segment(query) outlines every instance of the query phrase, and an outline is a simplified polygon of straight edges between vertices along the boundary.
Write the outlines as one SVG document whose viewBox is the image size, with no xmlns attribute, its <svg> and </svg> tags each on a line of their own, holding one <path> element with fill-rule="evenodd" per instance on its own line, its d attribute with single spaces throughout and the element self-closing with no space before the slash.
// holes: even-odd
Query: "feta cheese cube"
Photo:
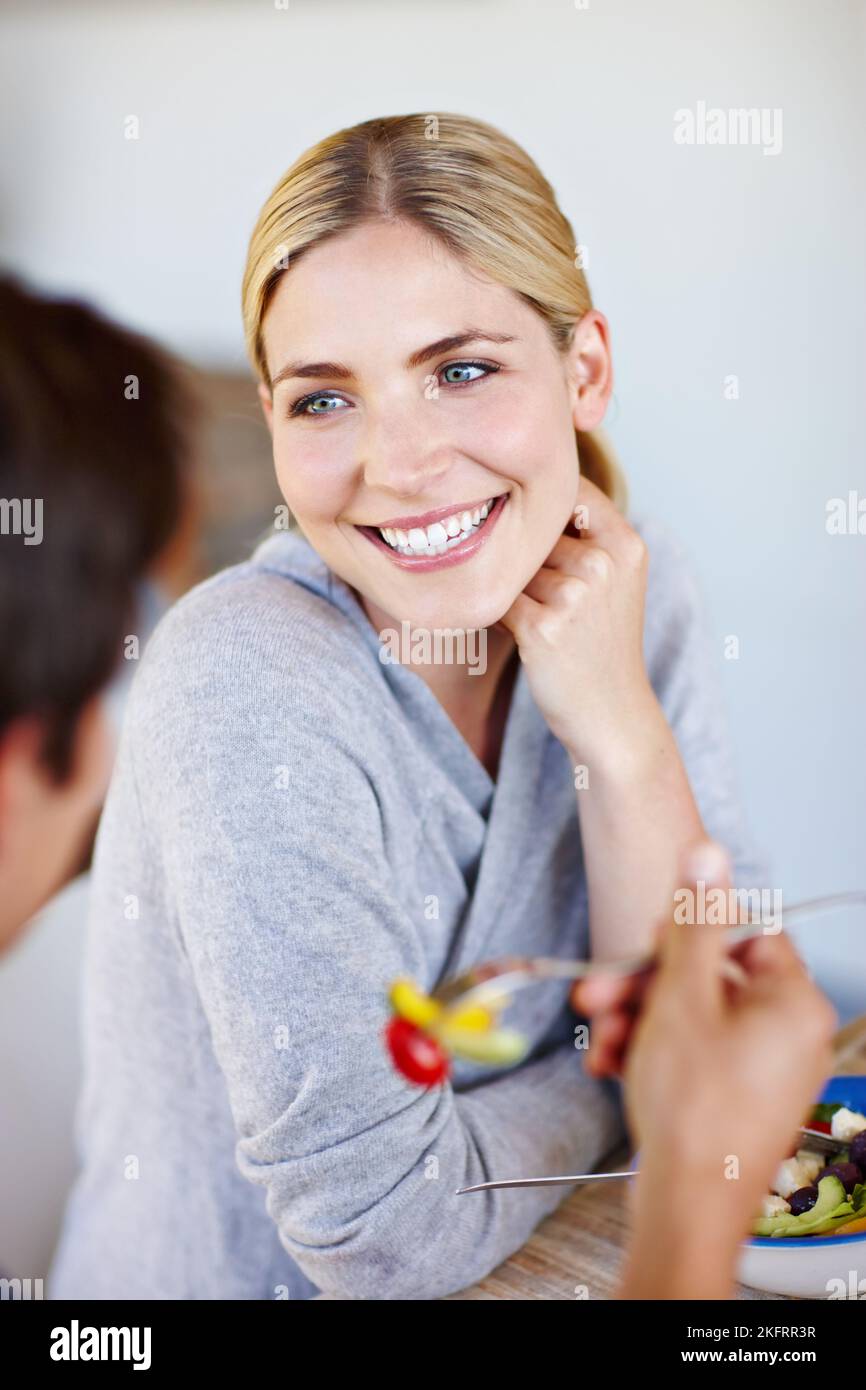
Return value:
<svg viewBox="0 0 866 1390">
<path fill-rule="evenodd" d="M 790 1204 L 782 1197 L 774 1194 L 763 1196 L 762 1203 L 762 1216 L 768 1218 L 791 1212 Z"/>
<path fill-rule="evenodd" d="M 797 1150 L 796 1158 L 800 1166 L 801 1172 L 805 1174 L 805 1185 L 813 1184 L 817 1175 L 831 1160 L 818 1152 L 806 1149 Z"/>
<path fill-rule="evenodd" d="M 810 1185 L 810 1180 L 798 1159 L 796 1157 L 786 1159 L 779 1167 L 773 1186 L 774 1191 L 781 1197 L 786 1198 L 801 1187 Z"/>
<path fill-rule="evenodd" d="M 857 1112 L 853 1112 L 843 1107 L 832 1116 L 831 1125 L 832 1137 L 843 1142 L 848 1142 L 858 1134 L 866 1129 L 866 1116 Z"/>
</svg>

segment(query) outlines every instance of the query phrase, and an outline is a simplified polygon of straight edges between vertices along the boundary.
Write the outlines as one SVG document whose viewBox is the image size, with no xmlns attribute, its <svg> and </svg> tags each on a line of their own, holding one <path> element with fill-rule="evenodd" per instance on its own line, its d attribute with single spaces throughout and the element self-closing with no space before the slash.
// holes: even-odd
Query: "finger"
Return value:
<svg viewBox="0 0 866 1390">
<path fill-rule="evenodd" d="M 760 1006 L 765 1008 L 769 1005 L 787 1011 L 798 1008 L 808 1011 L 816 1001 L 825 1000 L 828 1011 L 832 1012 L 828 1001 L 812 980 L 793 943 L 783 934 L 760 937 L 744 944 L 736 956 L 747 975 L 747 988 L 740 997 L 744 1007 Z"/>
<path fill-rule="evenodd" d="M 615 508 L 606 494 L 583 473 L 580 473 L 577 482 L 573 511 L 576 511 L 581 504 L 587 507 L 591 506 L 594 502 L 599 502 L 600 512 L 604 510 L 605 505 Z"/>
<path fill-rule="evenodd" d="M 805 968 L 794 944 L 784 933 L 769 933 L 748 940 L 732 950 L 731 954 L 744 968 L 750 977 L 755 978 L 765 975 L 775 978 L 805 974 Z"/>
<path fill-rule="evenodd" d="M 687 886 L 676 891 L 673 919 L 662 937 L 659 983 L 661 988 L 670 988 L 698 1009 L 717 1013 L 724 997 L 720 966 L 726 949 L 724 928 L 701 920 L 701 904 L 711 902 L 709 895 L 713 890 L 727 891 L 730 885 L 730 863 L 723 847 L 706 839 L 691 847 L 683 859 L 683 876 Z"/>
<path fill-rule="evenodd" d="M 544 567 L 551 571 L 567 574 L 580 575 L 584 570 L 588 577 L 609 575 L 615 557 L 611 550 L 586 538 L 577 538 L 563 535 L 557 541 L 545 560 Z"/>
<path fill-rule="evenodd" d="M 602 540 L 613 548 L 630 539 L 637 539 L 636 533 L 608 496 L 585 476 L 581 473 L 573 510 L 573 523 L 582 535 L 595 540 Z"/>
<path fill-rule="evenodd" d="M 635 1014 L 626 1010 L 614 1010 L 602 1014 L 593 1021 L 590 1031 L 590 1046 L 586 1060 L 588 1069 L 594 1076 L 608 1075 L 620 1069 L 623 1055 L 635 1024 Z"/>
<path fill-rule="evenodd" d="M 511 606 L 498 621 L 515 639 L 519 643 L 522 636 L 531 630 L 533 625 L 541 615 L 542 605 L 525 593 L 520 593 Z"/>
<path fill-rule="evenodd" d="M 805 1057 L 820 1070 L 824 1067 L 824 1059 L 832 1055 L 833 1038 L 839 1022 L 836 1010 L 823 992 L 803 973 L 771 979 L 768 975 L 749 982 L 748 988 L 739 992 L 735 1006 L 741 1018 L 759 1013 L 763 1025 L 770 1027 L 774 1036 L 785 1036 L 789 1033 L 796 1033 L 796 1047 L 805 1050 Z"/>
<path fill-rule="evenodd" d="M 538 603 L 552 610 L 564 612 L 570 610 L 575 602 L 580 602 L 585 594 L 584 581 L 577 575 L 563 573 L 542 567 L 527 584 L 523 592 Z"/>
<path fill-rule="evenodd" d="M 577 983 L 572 991 L 571 1000 L 576 1011 L 590 1017 L 604 1010 L 629 1006 L 638 1007 L 643 1000 L 652 972 L 648 969 L 636 974 L 626 976 L 595 974 Z"/>
</svg>

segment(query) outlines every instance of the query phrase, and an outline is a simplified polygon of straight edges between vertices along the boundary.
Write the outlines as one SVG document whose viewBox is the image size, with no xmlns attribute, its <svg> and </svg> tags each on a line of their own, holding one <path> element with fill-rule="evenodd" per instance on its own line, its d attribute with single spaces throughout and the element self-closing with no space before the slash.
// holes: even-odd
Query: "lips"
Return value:
<svg viewBox="0 0 866 1390">
<path fill-rule="evenodd" d="M 441 508 L 418 517 L 406 517 L 380 527 L 358 526 L 361 532 L 400 567 L 428 571 L 468 559 L 486 542 L 504 508 L 508 493 L 495 497 L 490 497 L 473 506 Z"/>
<path fill-rule="evenodd" d="M 483 524 L 492 508 L 495 498 L 488 498 L 479 507 L 458 509 L 426 525 L 394 526 L 380 527 L 378 531 L 387 544 L 404 555 L 426 556 L 443 554 L 448 548 L 454 548 Z"/>
<path fill-rule="evenodd" d="M 424 528 L 429 525 L 447 518 L 452 515 L 458 515 L 467 510 L 471 512 L 480 507 L 490 499 L 483 497 L 471 502 L 457 505 L 447 505 L 432 509 L 422 514 L 409 515 L 377 522 L 375 529 L 383 530 L 388 529 L 401 529 L 407 532 L 414 527 Z"/>
</svg>

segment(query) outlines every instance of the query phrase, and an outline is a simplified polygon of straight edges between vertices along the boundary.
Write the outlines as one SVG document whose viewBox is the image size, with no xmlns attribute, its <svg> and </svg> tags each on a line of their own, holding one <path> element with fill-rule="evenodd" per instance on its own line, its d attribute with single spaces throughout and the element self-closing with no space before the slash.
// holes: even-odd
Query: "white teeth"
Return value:
<svg viewBox="0 0 866 1390">
<path fill-rule="evenodd" d="M 467 510 L 433 523 L 426 528 L 414 527 L 407 532 L 397 528 L 379 528 L 379 532 L 388 545 L 407 556 L 425 556 L 440 555 L 464 540 L 485 521 L 492 510 L 496 499 L 492 498 L 471 512 Z"/>
</svg>

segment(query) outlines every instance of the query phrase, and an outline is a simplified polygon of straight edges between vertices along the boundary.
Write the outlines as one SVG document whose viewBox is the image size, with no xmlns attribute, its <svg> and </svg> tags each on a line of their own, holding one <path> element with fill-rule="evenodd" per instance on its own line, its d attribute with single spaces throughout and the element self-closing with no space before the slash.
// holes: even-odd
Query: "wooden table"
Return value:
<svg viewBox="0 0 866 1390">
<path fill-rule="evenodd" d="M 610 1299 L 615 1292 L 628 1229 L 625 1182 L 612 1181 L 581 1185 L 537 1229 L 523 1248 L 477 1284 L 444 1301 L 485 1300 L 536 1300 L 575 1301 L 584 1286 L 591 1299 Z M 849 1023 L 835 1037 L 835 1074 L 866 1073 L 866 1015 Z M 736 1298 L 774 1300 L 781 1297 L 737 1286 Z M 628 1155 L 620 1150 L 602 1168 L 613 1172 L 626 1164 Z"/>
</svg>

